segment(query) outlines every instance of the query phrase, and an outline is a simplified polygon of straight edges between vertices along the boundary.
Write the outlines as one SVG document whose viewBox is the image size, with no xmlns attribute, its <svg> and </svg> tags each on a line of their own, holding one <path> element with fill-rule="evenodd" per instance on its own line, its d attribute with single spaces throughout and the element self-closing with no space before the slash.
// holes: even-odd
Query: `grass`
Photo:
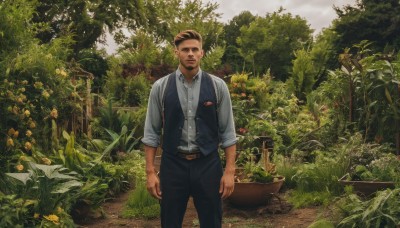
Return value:
<svg viewBox="0 0 400 228">
<path fill-rule="evenodd" d="M 139 184 L 129 197 L 124 209 L 122 212 L 122 218 L 136 218 L 151 219 L 158 218 L 160 214 L 160 206 L 158 200 L 154 199 L 147 191 L 145 186 L 143 184 Z"/>
</svg>

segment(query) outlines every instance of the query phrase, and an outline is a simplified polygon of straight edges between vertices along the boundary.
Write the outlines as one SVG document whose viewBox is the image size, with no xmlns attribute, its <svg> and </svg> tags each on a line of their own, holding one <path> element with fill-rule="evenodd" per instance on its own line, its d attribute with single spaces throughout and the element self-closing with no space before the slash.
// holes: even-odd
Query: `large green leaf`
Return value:
<svg viewBox="0 0 400 228">
<path fill-rule="evenodd" d="M 31 174 L 29 173 L 6 173 L 6 175 L 7 175 L 19 181 L 20 181 L 25 185 L 28 180 L 31 180 Z"/>
</svg>

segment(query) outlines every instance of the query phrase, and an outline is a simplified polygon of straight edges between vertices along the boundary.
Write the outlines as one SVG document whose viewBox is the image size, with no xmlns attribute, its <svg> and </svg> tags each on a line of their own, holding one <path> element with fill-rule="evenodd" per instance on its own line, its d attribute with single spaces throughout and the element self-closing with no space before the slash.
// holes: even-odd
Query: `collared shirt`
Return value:
<svg viewBox="0 0 400 228">
<path fill-rule="evenodd" d="M 179 148 L 185 151 L 189 151 L 197 150 L 198 146 L 196 142 L 196 130 L 195 119 L 199 98 L 202 74 L 201 70 L 194 76 L 191 83 L 187 82 L 179 69 L 177 69 L 176 74 L 177 79 L 176 84 L 179 99 L 185 118 Z M 158 147 L 160 143 L 160 137 L 162 130 L 163 95 L 166 87 L 168 77 L 163 77 L 154 83 L 151 90 L 149 99 L 143 138 L 142 137 L 142 142 L 147 145 L 153 147 Z M 232 105 L 228 88 L 225 82 L 221 79 L 213 75 L 210 75 L 215 86 L 217 101 L 218 122 L 221 147 L 225 148 L 235 144 L 237 140 L 236 138 L 235 129 L 233 118 Z"/>
</svg>

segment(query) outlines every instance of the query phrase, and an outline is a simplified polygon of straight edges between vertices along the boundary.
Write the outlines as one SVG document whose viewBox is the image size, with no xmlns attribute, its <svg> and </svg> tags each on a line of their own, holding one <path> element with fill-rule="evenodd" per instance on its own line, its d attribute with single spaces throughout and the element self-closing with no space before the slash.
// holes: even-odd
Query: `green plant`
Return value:
<svg viewBox="0 0 400 228">
<path fill-rule="evenodd" d="M 110 136 L 112 141 L 104 150 L 98 160 L 106 159 L 110 159 L 112 154 L 114 155 L 119 152 L 128 153 L 132 151 L 136 145 L 138 145 L 140 138 L 134 138 L 133 136 L 135 132 L 135 129 L 131 130 L 132 131 L 128 134 L 128 129 L 124 124 L 119 135 L 111 130 L 106 129 L 107 132 Z"/>
<path fill-rule="evenodd" d="M 34 208 L 35 213 L 39 213 L 41 215 L 49 215 L 59 207 L 67 209 L 71 206 L 71 203 L 76 199 L 72 198 L 82 184 L 77 177 L 77 173 L 72 172 L 60 165 L 42 165 L 29 162 L 28 165 L 28 173 L 6 173 L 11 178 L 10 182 L 11 187 L 18 196 L 24 199 L 30 199 L 35 201 Z"/>
<path fill-rule="evenodd" d="M 310 191 L 306 192 L 302 191 L 298 191 L 296 190 L 291 193 L 289 198 L 288 201 L 296 208 L 306 207 L 313 206 L 317 206 L 322 205 L 327 206 L 334 200 L 335 196 L 327 189 L 323 190 L 317 191 Z"/>
<path fill-rule="evenodd" d="M 296 181 L 293 180 L 293 175 L 294 177 L 297 172 L 298 168 L 301 164 L 300 162 L 293 159 L 291 159 L 282 155 L 276 155 L 278 156 L 274 156 L 274 162 L 276 165 L 276 172 L 285 177 L 285 182 L 282 184 L 288 188 L 292 189 L 296 187 Z"/>
<path fill-rule="evenodd" d="M 0 227 L 16 227 L 16 228 L 29 226 L 33 221 L 33 217 L 30 210 L 33 205 L 33 201 L 23 199 L 19 198 L 15 195 L 4 195 L 0 193 Z"/>
<path fill-rule="evenodd" d="M 348 194 L 337 202 L 336 206 L 338 207 L 342 216 L 342 220 L 338 223 L 337 227 L 354 227 L 356 223 L 360 227 L 398 227 L 400 224 L 400 213 L 399 209 L 400 201 L 400 189 L 398 188 L 393 190 L 389 189 L 377 192 L 375 197 L 366 201 L 362 201 L 359 196 L 352 193 Z"/>
<path fill-rule="evenodd" d="M 146 188 L 143 184 L 138 184 L 135 189 L 129 197 L 128 201 L 121 215 L 126 218 L 143 218 L 148 219 L 157 218 L 160 213 L 160 206 L 158 201 L 149 194 Z"/>
</svg>

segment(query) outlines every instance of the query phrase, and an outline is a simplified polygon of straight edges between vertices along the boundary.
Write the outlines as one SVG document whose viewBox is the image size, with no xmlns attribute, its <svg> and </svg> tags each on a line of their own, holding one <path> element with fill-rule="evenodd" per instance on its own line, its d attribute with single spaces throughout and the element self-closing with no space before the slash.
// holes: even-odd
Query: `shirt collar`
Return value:
<svg viewBox="0 0 400 228">
<path fill-rule="evenodd" d="M 182 73 L 179 68 L 176 70 L 176 74 L 178 78 L 181 82 L 184 82 L 184 77 Z M 201 68 L 199 68 L 199 70 L 197 74 L 193 77 L 193 80 L 196 81 L 201 78 L 202 72 Z"/>
</svg>

